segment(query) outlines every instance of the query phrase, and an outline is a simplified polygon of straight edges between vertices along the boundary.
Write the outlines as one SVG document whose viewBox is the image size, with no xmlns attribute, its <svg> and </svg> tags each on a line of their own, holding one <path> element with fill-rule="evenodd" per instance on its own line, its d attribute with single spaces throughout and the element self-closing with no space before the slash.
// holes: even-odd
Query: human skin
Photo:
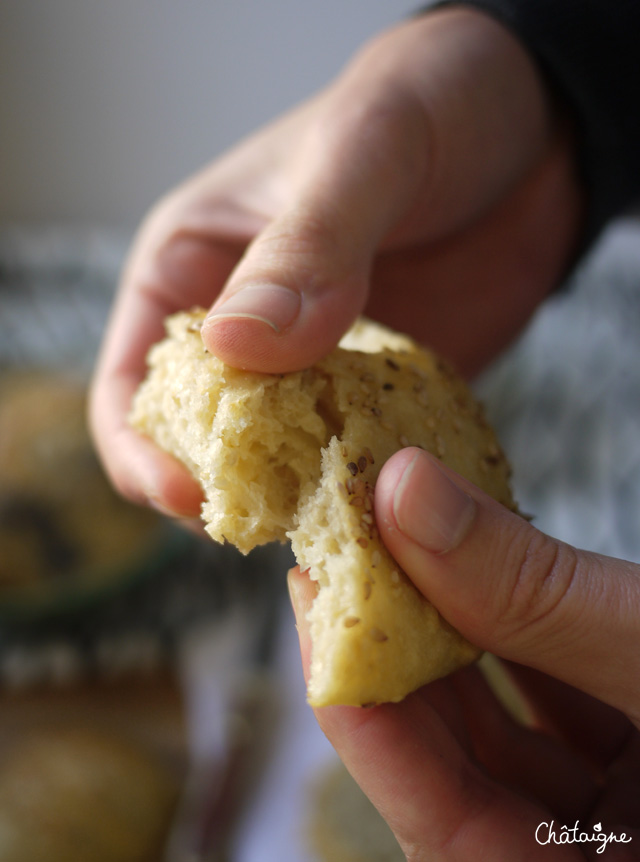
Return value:
<svg viewBox="0 0 640 862">
<path fill-rule="evenodd" d="M 202 333 L 206 348 L 234 366 L 274 373 L 306 367 L 330 351 L 360 311 L 410 334 L 448 357 L 467 377 L 476 373 L 512 340 L 571 265 L 580 241 L 585 197 L 577 176 L 572 124 L 527 53 L 503 27 L 482 14 L 460 6 L 411 20 L 371 41 L 326 89 L 230 151 L 162 200 L 143 224 L 127 262 L 91 389 L 90 418 L 96 443 L 113 482 L 126 496 L 187 519 L 198 514 L 202 494 L 184 468 L 128 427 L 126 417 L 134 391 L 144 375 L 146 350 L 162 336 L 165 315 L 196 304 L 212 309 Z M 537 731 L 517 726 L 498 703 L 475 667 L 419 690 L 401 703 L 368 709 L 330 708 L 316 712 L 321 726 L 365 791 L 390 823 L 409 859 L 572 859 L 595 850 L 579 846 L 539 846 L 532 837 L 542 820 L 598 816 L 607 824 L 638 826 L 638 739 L 638 567 L 571 549 L 541 534 L 421 453 L 405 449 L 385 464 L 376 488 L 376 516 L 384 541 L 416 585 L 465 636 L 505 659 L 536 715 Z M 305 668 L 309 660 L 304 611 L 314 594 L 309 579 L 295 570 L 290 579 Z M 631 844 L 606 847 L 609 860 L 634 850 Z"/>
<path fill-rule="evenodd" d="M 631 841 L 606 846 L 605 859 L 640 859 L 640 700 L 637 682 L 640 670 L 640 566 L 578 550 L 542 534 L 524 519 L 506 509 L 424 451 L 407 448 L 385 463 L 375 488 L 376 521 L 386 545 L 420 591 L 471 641 L 500 657 L 527 705 L 526 727 L 505 709 L 477 667 L 468 668 L 416 691 L 400 703 L 365 709 L 330 707 L 315 710 L 318 721 L 351 772 L 391 826 L 409 860 L 490 860 L 602 858 L 595 843 L 539 844 L 535 832 L 545 822 L 592 832 L 594 823 Z M 290 573 L 289 584 L 297 619 L 304 669 L 308 675 L 311 646 L 306 616 L 316 588 L 297 568 Z"/>
<path fill-rule="evenodd" d="M 183 516 L 196 515 L 201 494 L 184 469 L 130 429 L 126 418 L 132 396 L 144 373 L 147 348 L 162 336 L 165 315 L 196 304 L 214 309 L 202 332 L 207 349 L 233 365 L 272 373 L 306 367 L 330 351 L 360 311 L 433 346 L 469 376 L 479 370 L 514 337 L 569 266 L 579 239 L 583 194 L 576 178 L 570 132 L 527 54 L 501 26 L 479 13 L 457 8 L 407 22 L 369 43 L 327 89 L 236 147 L 162 200 L 148 216 L 131 248 L 91 389 L 90 418 L 95 440 L 113 482 L 128 497 Z"/>
</svg>

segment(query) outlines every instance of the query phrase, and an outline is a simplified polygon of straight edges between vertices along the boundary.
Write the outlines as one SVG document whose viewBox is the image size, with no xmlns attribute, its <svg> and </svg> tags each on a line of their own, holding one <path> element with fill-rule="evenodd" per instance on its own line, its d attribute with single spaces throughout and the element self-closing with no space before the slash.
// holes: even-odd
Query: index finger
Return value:
<svg viewBox="0 0 640 862">
<path fill-rule="evenodd" d="M 196 305 L 209 305 L 220 289 L 241 253 L 243 240 L 216 240 L 199 225 L 190 225 L 177 212 L 166 216 L 162 211 L 143 228 L 127 263 L 109 321 L 90 390 L 89 419 L 95 442 L 109 476 L 121 493 L 137 502 L 149 503 L 162 510 L 183 516 L 193 516 L 199 512 L 202 496 L 201 491 L 184 466 L 129 427 L 127 419 L 133 396 L 146 371 L 146 357 L 149 347 L 163 336 L 166 315 Z"/>
</svg>

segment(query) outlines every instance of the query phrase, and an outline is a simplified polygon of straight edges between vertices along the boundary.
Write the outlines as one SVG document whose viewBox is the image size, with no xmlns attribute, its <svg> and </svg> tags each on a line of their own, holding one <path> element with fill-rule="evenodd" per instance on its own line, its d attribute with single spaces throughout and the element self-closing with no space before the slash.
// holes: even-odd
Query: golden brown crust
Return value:
<svg viewBox="0 0 640 862">
<path fill-rule="evenodd" d="M 67 373 L 33 368 L 8 372 L 0 378 L 0 565 L 0 601 L 41 602 L 53 601 L 65 589 L 80 591 L 118 580 L 126 570 L 143 560 L 155 539 L 159 521 L 154 514 L 129 504 L 116 494 L 104 475 L 94 451 L 86 425 L 85 383 Z"/>
<path fill-rule="evenodd" d="M 39 859 L 56 862 L 82 858 L 94 862 L 149 862 L 159 858 L 178 793 L 177 781 L 156 758 L 114 735 L 81 727 L 39 730 L 21 738 L 2 761 L 0 773 L 0 858 L 5 862 L 32 862 Z"/>
<path fill-rule="evenodd" d="M 426 449 L 507 506 L 514 507 L 509 488 L 509 468 L 495 436 L 469 390 L 446 363 L 404 337 L 370 322 L 360 320 L 335 351 L 307 371 L 275 376 L 236 371 L 205 352 L 199 333 L 201 311 L 176 315 L 168 321 L 169 338 L 150 351 L 150 376 L 137 395 L 131 422 L 188 465 L 203 486 L 207 498 L 202 514 L 213 539 L 230 541 L 244 552 L 265 541 L 290 538 L 299 565 L 318 581 L 320 591 L 311 611 L 312 667 L 307 697 L 314 707 L 338 703 L 358 705 L 398 700 L 414 689 L 473 660 L 479 652 L 446 623 L 397 566 L 380 539 L 373 514 L 373 495 L 380 468 L 393 453 L 411 444 Z"/>
</svg>

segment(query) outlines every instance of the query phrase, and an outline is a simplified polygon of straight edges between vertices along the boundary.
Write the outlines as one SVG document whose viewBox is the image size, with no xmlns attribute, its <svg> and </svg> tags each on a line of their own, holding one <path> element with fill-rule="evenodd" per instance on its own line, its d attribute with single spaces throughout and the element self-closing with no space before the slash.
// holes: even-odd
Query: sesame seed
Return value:
<svg viewBox="0 0 640 862">
<path fill-rule="evenodd" d="M 365 470 L 369 462 L 368 461 L 367 456 L 364 455 L 360 456 L 357 463 L 358 463 L 358 468 L 361 473 Z"/>
<path fill-rule="evenodd" d="M 360 622 L 360 618 L 353 616 L 347 616 L 343 621 L 344 627 L 348 628 L 352 628 Z"/>
<path fill-rule="evenodd" d="M 371 514 L 366 513 L 361 516 L 361 522 L 369 526 L 373 524 L 373 518 Z"/>
<path fill-rule="evenodd" d="M 395 371 L 399 371 L 400 370 L 400 366 L 392 359 L 388 357 L 385 360 L 388 367 Z"/>
<path fill-rule="evenodd" d="M 353 490 L 356 495 L 363 498 L 366 494 L 367 488 L 367 483 L 359 477 L 353 480 Z"/>
<path fill-rule="evenodd" d="M 362 507 L 364 502 L 362 498 L 358 496 L 354 496 L 350 501 L 349 505 L 357 507 Z"/>
<path fill-rule="evenodd" d="M 363 537 L 359 537 L 357 540 L 357 544 L 364 549 L 368 548 L 369 543 L 368 539 L 367 539 Z"/>
<path fill-rule="evenodd" d="M 373 566 L 376 567 L 380 564 L 382 560 L 382 556 L 378 550 L 374 550 L 371 557 L 372 563 Z"/>
<path fill-rule="evenodd" d="M 385 632 L 380 629 L 376 627 L 372 627 L 369 631 L 370 637 L 375 641 L 380 643 L 384 642 L 388 640 L 388 636 Z"/>
<path fill-rule="evenodd" d="M 408 447 L 410 445 L 409 440 L 405 435 L 400 435 L 398 439 L 399 444 L 404 448 Z"/>
<path fill-rule="evenodd" d="M 365 447 L 363 451 L 365 456 L 370 463 L 373 464 L 375 463 L 373 455 L 371 451 L 368 447 Z"/>
<path fill-rule="evenodd" d="M 366 580 L 368 581 L 365 581 L 363 586 L 364 592 L 364 599 L 367 600 L 370 598 L 372 589 L 372 585 L 371 581 Z"/>
<path fill-rule="evenodd" d="M 358 467 L 355 462 L 352 461 L 347 463 L 347 468 L 352 475 L 352 476 L 356 476 L 358 472 Z"/>
</svg>

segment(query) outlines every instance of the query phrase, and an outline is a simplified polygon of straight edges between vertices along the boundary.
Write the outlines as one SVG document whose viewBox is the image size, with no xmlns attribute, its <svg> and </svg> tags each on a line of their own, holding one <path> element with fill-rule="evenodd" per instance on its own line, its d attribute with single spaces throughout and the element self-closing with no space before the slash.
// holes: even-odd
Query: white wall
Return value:
<svg viewBox="0 0 640 862">
<path fill-rule="evenodd" d="M 331 78 L 367 36 L 416 9 L 415 0 L 123 0 L 0 0 L 0 223 L 52 221 L 132 226 L 159 195 L 252 129 L 309 94 Z"/>
</svg>

